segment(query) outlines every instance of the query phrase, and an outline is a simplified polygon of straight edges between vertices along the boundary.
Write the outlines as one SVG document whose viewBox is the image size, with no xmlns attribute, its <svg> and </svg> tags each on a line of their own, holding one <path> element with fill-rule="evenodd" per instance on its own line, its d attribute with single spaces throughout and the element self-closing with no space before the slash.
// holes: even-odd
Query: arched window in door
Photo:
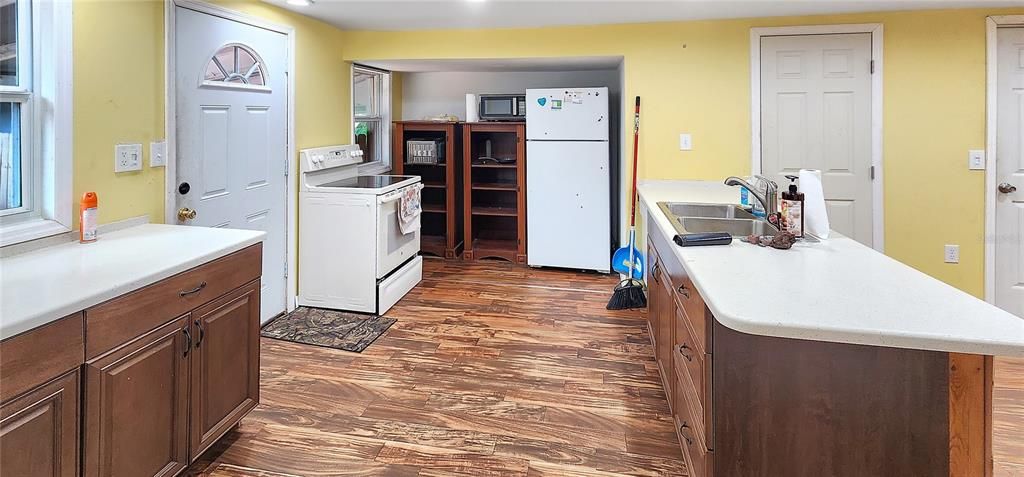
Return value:
<svg viewBox="0 0 1024 477">
<path fill-rule="evenodd" d="M 238 87 L 250 89 L 267 89 L 265 65 L 257 53 L 247 46 L 236 43 L 230 43 L 220 48 L 207 63 L 202 82 L 205 85 L 224 87 Z"/>
</svg>

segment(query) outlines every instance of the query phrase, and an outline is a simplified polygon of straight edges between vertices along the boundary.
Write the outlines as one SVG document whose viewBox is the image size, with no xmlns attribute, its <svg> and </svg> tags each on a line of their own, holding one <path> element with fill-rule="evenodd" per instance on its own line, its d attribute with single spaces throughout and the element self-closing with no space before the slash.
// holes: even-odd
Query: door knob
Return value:
<svg viewBox="0 0 1024 477">
<path fill-rule="evenodd" d="M 1005 182 L 997 186 L 999 192 L 1006 194 L 1016 192 L 1017 188 L 1013 185 Z"/>
<path fill-rule="evenodd" d="M 177 213 L 178 220 L 182 222 L 196 218 L 197 214 L 196 210 L 185 207 L 179 209 Z"/>
</svg>

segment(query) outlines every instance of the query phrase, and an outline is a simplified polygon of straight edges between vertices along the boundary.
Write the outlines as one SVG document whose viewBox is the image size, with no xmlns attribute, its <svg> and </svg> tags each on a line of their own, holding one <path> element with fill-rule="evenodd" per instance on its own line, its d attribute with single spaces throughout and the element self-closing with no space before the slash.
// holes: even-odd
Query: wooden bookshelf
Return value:
<svg viewBox="0 0 1024 477">
<path fill-rule="evenodd" d="M 470 260 L 495 258 L 526 264 L 525 181 L 525 124 L 521 122 L 481 122 L 462 124 L 463 197 L 464 245 L 463 259 Z M 490 160 L 480 161 L 490 150 Z"/>
<path fill-rule="evenodd" d="M 398 121 L 393 123 L 393 158 L 392 173 L 398 175 L 419 175 L 425 188 L 421 191 L 423 211 L 421 218 L 421 252 L 451 259 L 460 257 L 463 247 L 463 234 L 461 218 L 463 207 L 462 169 L 461 164 L 461 126 L 457 123 L 425 121 Z M 406 140 L 443 140 L 445 158 L 437 164 L 426 164 L 406 163 L 407 157 Z"/>
</svg>

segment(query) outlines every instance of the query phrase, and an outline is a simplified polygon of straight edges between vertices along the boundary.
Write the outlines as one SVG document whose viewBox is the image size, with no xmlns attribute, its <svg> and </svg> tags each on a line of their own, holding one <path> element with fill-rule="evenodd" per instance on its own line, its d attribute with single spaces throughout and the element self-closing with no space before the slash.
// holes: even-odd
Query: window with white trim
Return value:
<svg viewBox="0 0 1024 477">
<path fill-rule="evenodd" d="M 71 3 L 60 0 L 0 0 L 0 246 L 64 232 L 71 229 L 71 85 Z"/>
<path fill-rule="evenodd" d="M 390 133 L 391 127 L 390 94 L 391 80 L 389 72 L 353 64 L 352 71 L 353 141 L 360 146 L 364 154 L 364 161 L 368 166 L 373 165 L 389 168 L 391 155 Z"/>
</svg>

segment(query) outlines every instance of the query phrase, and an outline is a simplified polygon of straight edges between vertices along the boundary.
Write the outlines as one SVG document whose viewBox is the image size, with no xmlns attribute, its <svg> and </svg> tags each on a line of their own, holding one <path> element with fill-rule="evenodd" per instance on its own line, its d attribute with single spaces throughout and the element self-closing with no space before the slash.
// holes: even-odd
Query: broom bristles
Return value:
<svg viewBox="0 0 1024 477">
<path fill-rule="evenodd" d="M 609 310 L 617 310 L 637 308 L 643 308 L 647 306 L 647 301 L 642 282 L 630 278 L 622 281 L 613 291 L 613 295 L 605 308 Z"/>
</svg>

